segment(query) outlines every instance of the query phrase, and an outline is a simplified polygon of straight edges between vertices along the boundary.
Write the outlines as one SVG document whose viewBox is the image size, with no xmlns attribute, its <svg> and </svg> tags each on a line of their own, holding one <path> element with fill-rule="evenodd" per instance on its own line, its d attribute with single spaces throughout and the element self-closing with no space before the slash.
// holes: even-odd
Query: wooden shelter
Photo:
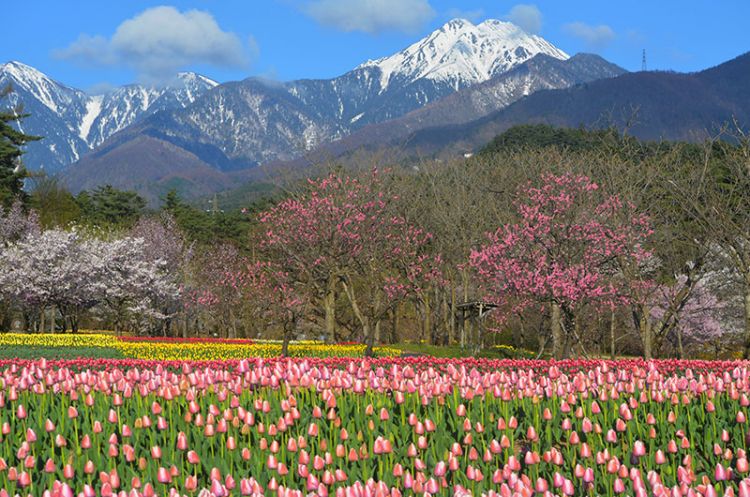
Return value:
<svg viewBox="0 0 750 497">
<path fill-rule="evenodd" d="M 477 300 L 461 303 L 456 305 L 456 317 L 458 324 L 461 342 L 461 347 L 465 347 L 468 338 L 477 349 L 481 346 L 482 338 L 484 334 L 484 327 L 483 322 L 489 312 L 498 307 L 498 305 L 490 302 Z"/>
</svg>

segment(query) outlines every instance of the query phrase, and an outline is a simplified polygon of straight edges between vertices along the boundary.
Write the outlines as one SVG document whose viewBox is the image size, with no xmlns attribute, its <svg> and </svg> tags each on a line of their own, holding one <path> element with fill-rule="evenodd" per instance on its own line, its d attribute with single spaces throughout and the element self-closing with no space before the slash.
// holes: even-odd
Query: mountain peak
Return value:
<svg viewBox="0 0 750 497">
<path fill-rule="evenodd" d="M 466 29 L 475 26 L 472 22 L 466 19 L 462 18 L 454 18 L 443 25 L 438 31 L 453 31 L 457 30 Z"/>
<path fill-rule="evenodd" d="M 559 59 L 568 59 L 567 54 L 539 36 L 527 33 L 513 23 L 490 19 L 476 25 L 467 20 L 458 18 L 448 22 L 422 39 L 403 50 L 390 56 L 365 62 L 358 68 L 375 67 L 381 70 L 381 86 L 384 91 L 392 81 L 409 82 L 424 78 L 445 82 L 457 89 L 485 81 L 498 74 L 503 73 L 539 53 L 543 53 Z"/>
<path fill-rule="evenodd" d="M 33 67 L 18 61 L 10 61 L 0 66 L 0 77 L 6 75 L 14 79 L 17 83 L 21 84 L 34 82 L 47 81 L 51 83 L 56 83 L 45 74 Z"/>
<path fill-rule="evenodd" d="M 42 74 L 41 72 L 33 67 L 16 60 L 12 60 L 0 65 L 0 71 L 13 70 L 23 71 L 34 72 Z"/>
<path fill-rule="evenodd" d="M 9 82 L 31 94 L 44 105 L 52 111 L 57 114 L 64 111 L 62 107 L 68 105 L 76 97 L 72 96 L 78 91 L 59 83 L 37 69 L 23 63 L 16 61 L 10 61 L 0 66 L 0 83 Z"/>
<path fill-rule="evenodd" d="M 199 83 L 202 85 L 212 88 L 219 85 L 219 83 L 207 77 L 197 73 L 193 72 L 179 72 L 177 75 L 177 79 L 184 84 L 188 84 Z"/>
</svg>

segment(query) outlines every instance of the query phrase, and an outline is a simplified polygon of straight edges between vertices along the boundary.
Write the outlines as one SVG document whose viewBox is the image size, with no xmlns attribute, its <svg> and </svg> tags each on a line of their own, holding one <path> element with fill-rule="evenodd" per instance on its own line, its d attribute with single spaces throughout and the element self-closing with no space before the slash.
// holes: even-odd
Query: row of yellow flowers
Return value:
<svg viewBox="0 0 750 497">
<path fill-rule="evenodd" d="M 237 359 L 256 357 L 273 357 L 281 354 L 282 346 L 280 342 L 237 343 L 195 342 L 186 342 L 155 341 L 121 340 L 115 335 L 100 333 L 61 334 L 8 333 L 0 335 L 0 346 L 75 347 L 99 347 L 115 349 L 127 358 L 157 360 L 214 360 Z M 288 354 L 293 357 L 360 357 L 364 355 L 365 346 L 361 344 L 348 344 L 342 345 L 311 341 L 290 342 Z M 401 350 L 387 347 L 374 347 L 375 356 L 398 356 Z"/>
</svg>

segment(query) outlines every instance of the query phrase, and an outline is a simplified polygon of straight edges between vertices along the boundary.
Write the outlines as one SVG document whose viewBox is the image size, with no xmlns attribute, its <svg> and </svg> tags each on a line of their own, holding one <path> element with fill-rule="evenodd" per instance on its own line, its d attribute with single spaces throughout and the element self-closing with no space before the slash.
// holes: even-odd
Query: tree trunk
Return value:
<svg viewBox="0 0 750 497">
<path fill-rule="evenodd" d="M 344 279 L 342 283 L 344 291 L 350 303 L 352 311 L 357 320 L 359 321 L 362 328 L 362 332 L 363 338 L 366 344 L 365 356 L 372 357 L 373 353 L 373 333 L 371 333 L 371 325 L 369 317 L 363 314 L 358 304 L 353 287 L 347 284 L 347 283 Z"/>
<path fill-rule="evenodd" d="M 639 321 L 639 329 L 644 351 L 644 359 L 649 360 L 653 358 L 653 336 L 651 322 L 646 312 L 642 312 Z"/>
<path fill-rule="evenodd" d="M 427 341 L 432 345 L 431 320 L 431 306 L 429 297 L 426 294 L 423 298 L 423 311 L 422 334 L 422 340 Z"/>
<path fill-rule="evenodd" d="M 564 332 L 561 321 L 562 315 L 560 306 L 556 303 L 551 303 L 551 331 L 553 343 L 552 352 L 553 359 L 563 359 L 565 352 L 565 341 Z"/>
<path fill-rule="evenodd" d="M 512 329 L 512 336 L 513 346 L 516 348 L 521 348 L 523 342 L 523 338 L 525 335 L 525 326 L 523 316 L 519 315 L 519 326 L 514 326 Z"/>
<path fill-rule="evenodd" d="M 78 333 L 79 329 L 79 321 L 78 317 L 79 315 L 79 311 L 77 310 L 73 310 L 69 315 L 69 319 L 71 330 L 74 333 Z"/>
<path fill-rule="evenodd" d="M 336 298 L 335 287 L 336 281 L 334 278 L 330 278 L 328 282 L 326 294 L 324 298 L 325 322 L 325 333 L 327 338 L 330 343 L 335 343 L 336 313 L 335 304 L 336 306 Z"/>
<path fill-rule="evenodd" d="M 2 317 L 0 319 L 0 331 L 6 332 L 11 330 L 12 326 L 13 317 L 8 307 L 3 307 Z"/>
<path fill-rule="evenodd" d="M 448 341 L 448 345 L 452 342 L 457 341 L 456 336 L 456 313 L 457 309 L 456 294 L 456 289 L 455 285 L 453 281 L 451 281 L 451 290 L 450 313 L 450 327 Z"/>
<path fill-rule="evenodd" d="M 288 355 L 289 337 L 290 334 L 287 329 L 287 325 L 285 323 L 284 326 L 284 330 L 281 355 L 283 357 L 287 357 Z"/>
<path fill-rule="evenodd" d="M 462 277 L 463 295 L 463 303 L 468 302 L 469 288 L 469 279 L 468 270 L 464 268 L 461 273 Z M 461 346 L 463 349 L 466 345 L 466 327 L 465 318 L 462 318 L 461 333 Z"/>
<path fill-rule="evenodd" d="M 450 313 L 450 305 L 447 293 L 443 291 L 441 294 L 441 321 L 442 321 L 440 337 L 440 344 L 446 347 L 449 343 L 450 337 L 450 328 L 451 324 Z"/>
<path fill-rule="evenodd" d="M 399 313 L 400 305 L 397 304 L 392 310 L 392 326 L 391 339 L 391 343 L 398 343 L 400 338 L 398 333 L 399 321 Z"/>
<path fill-rule="evenodd" d="M 616 314 L 614 310 L 611 312 L 610 331 L 610 356 L 613 361 L 616 357 Z"/>
<path fill-rule="evenodd" d="M 45 316 L 46 310 L 43 306 L 41 309 L 39 322 L 37 331 L 40 333 L 44 333 L 45 329 Z"/>
<path fill-rule="evenodd" d="M 232 308 L 230 308 L 229 313 L 230 324 L 229 329 L 229 338 L 233 339 L 237 338 L 236 322 L 237 322 L 234 312 Z"/>
<path fill-rule="evenodd" d="M 365 357 L 374 357 L 374 350 L 373 352 L 374 345 L 374 335 L 371 331 L 369 321 L 365 316 L 363 324 L 363 333 L 365 338 L 366 348 L 364 353 Z"/>
<path fill-rule="evenodd" d="M 685 355 L 684 354 L 684 350 L 682 336 L 682 329 L 679 325 L 675 327 L 675 331 L 677 339 L 678 357 L 680 359 L 684 359 Z"/>
<path fill-rule="evenodd" d="M 744 339 L 744 348 L 743 359 L 750 359 L 750 272 L 745 276 L 744 297 L 744 316 L 745 320 Z"/>
</svg>

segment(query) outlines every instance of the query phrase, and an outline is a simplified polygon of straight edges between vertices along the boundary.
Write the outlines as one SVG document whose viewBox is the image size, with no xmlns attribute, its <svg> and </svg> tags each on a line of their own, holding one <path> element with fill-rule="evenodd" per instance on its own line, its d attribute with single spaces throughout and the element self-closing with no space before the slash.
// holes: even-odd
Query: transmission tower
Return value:
<svg viewBox="0 0 750 497">
<path fill-rule="evenodd" d="M 645 48 L 644 50 L 643 48 L 642 55 L 642 71 L 647 71 L 646 51 Z"/>
</svg>

